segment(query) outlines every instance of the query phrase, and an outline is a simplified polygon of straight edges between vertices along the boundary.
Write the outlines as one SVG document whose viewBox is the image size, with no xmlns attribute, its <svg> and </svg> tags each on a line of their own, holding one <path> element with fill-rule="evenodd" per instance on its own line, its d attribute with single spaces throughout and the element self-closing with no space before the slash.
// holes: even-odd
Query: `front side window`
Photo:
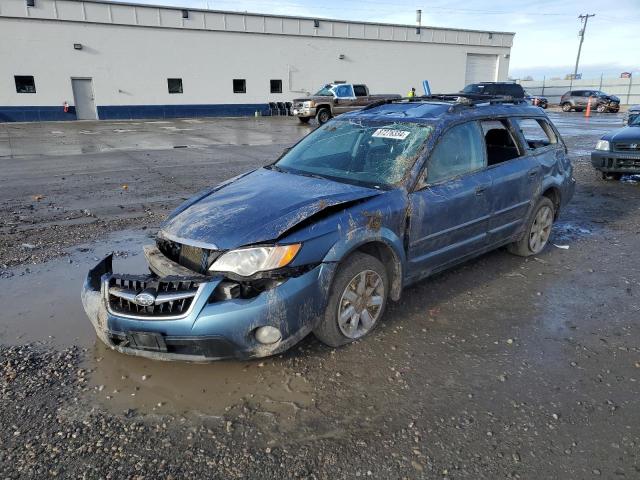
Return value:
<svg viewBox="0 0 640 480">
<path fill-rule="evenodd" d="M 400 182 L 415 162 L 433 129 L 433 125 L 412 123 L 347 121 L 334 120 L 311 133 L 295 146 L 276 163 L 274 168 L 297 174 L 318 176 L 348 183 L 360 184 L 376 188 L 390 187 Z"/>
<path fill-rule="evenodd" d="M 182 94 L 183 92 L 182 78 L 170 78 L 168 80 L 167 78 L 168 86 L 168 93 L 173 94 Z"/>
<path fill-rule="evenodd" d="M 16 88 L 16 93 L 36 93 L 35 81 L 33 76 L 14 76 Z"/>
<path fill-rule="evenodd" d="M 475 122 L 469 122 L 453 127 L 445 132 L 434 148 L 427 164 L 427 184 L 434 184 L 478 170 L 484 167 L 485 163 L 484 146 L 479 125 Z"/>
<path fill-rule="evenodd" d="M 545 120 L 530 118 L 519 118 L 514 120 L 515 125 L 519 128 L 527 143 L 527 146 L 531 149 L 536 149 L 545 147 L 558 142 L 558 140 L 552 128 Z"/>
</svg>

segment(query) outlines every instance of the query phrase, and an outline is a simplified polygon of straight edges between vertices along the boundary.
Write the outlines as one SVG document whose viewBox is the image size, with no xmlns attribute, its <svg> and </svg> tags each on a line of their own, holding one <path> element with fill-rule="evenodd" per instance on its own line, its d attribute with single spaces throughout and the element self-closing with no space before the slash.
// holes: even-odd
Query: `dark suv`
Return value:
<svg viewBox="0 0 640 480">
<path fill-rule="evenodd" d="M 311 332 L 325 344 L 336 347 L 366 336 L 380 323 L 388 300 L 399 300 L 403 288 L 430 275 L 504 245 L 519 256 L 538 255 L 546 246 L 555 220 L 574 192 L 572 169 L 562 138 L 542 110 L 520 101 L 493 99 L 476 101 L 458 94 L 401 100 L 382 100 L 357 111 L 345 113 L 314 130 L 274 162 L 205 190 L 177 208 L 161 226 L 155 244 L 144 248 L 150 273 L 139 275 L 113 272 L 111 255 L 90 271 L 82 295 L 83 305 L 101 340 L 117 351 L 154 358 L 195 360 L 258 357 L 276 354 L 290 348 Z"/>
<path fill-rule="evenodd" d="M 593 90 L 575 90 L 564 93 L 561 98 L 560 103 L 561 107 L 564 112 L 569 112 L 572 110 L 579 112 L 587 108 L 587 103 L 591 98 L 591 108 L 596 110 L 601 113 L 606 112 L 618 112 L 620 107 L 620 99 L 616 96 L 607 94 L 601 91 Z"/>
<path fill-rule="evenodd" d="M 525 97 L 525 92 L 521 85 L 511 82 L 481 82 L 467 85 L 460 93 L 471 94 L 501 96 L 507 96 L 520 99 Z"/>
</svg>

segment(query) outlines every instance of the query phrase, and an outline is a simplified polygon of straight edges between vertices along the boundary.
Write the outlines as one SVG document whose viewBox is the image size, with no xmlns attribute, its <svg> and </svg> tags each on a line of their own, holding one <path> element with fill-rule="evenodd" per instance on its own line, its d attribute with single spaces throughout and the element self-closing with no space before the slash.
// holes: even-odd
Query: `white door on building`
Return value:
<svg viewBox="0 0 640 480">
<path fill-rule="evenodd" d="M 466 74 L 465 79 L 465 85 L 481 82 L 488 82 L 497 81 L 497 55 L 479 54 L 467 54 Z"/>
<path fill-rule="evenodd" d="M 92 79 L 74 79 L 71 80 L 76 114 L 78 120 L 93 120 L 97 119 L 97 114 L 95 106 L 92 83 Z"/>
</svg>

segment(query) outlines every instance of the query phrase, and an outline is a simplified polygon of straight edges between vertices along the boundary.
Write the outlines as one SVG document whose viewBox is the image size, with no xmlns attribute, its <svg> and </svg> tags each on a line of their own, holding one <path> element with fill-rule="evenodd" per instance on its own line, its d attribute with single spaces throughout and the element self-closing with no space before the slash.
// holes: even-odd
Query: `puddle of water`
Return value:
<svg viewBox="0 0 640 480">
<path fill-rule="evenodd" d="M 125 231 L 110 235 L 103 241 L 93 244 L 82 245 L 69 250 L 70 255 L 39 265 L 22 266 L 11 271 L 14 275 L 0 280 L 1 302 L 3 306 L 0 322 L 0 341 L 8 343 L 23 343 L 35 341 L 45 341 L 57 346 L 67 346 L 74 345 L 89 346 L 94 343 L 95 334 L 81 304 L 80 293 L 87 271 L 95 265 L 97 261 L 113 251 L 117 252 L 114 261 L 114 269 L 129 273 L 143 272 L 147 270 L 146 262 L 142 253 L 142 245 L 152 243 L 147 232 Z"/>
<path fill-rule="evenodd" d="M 554 224 L 550 241 L 553 243 L 561 243 L 574 242 L 583 238 L 594 234 L 594 226 L 583 226 L 574 224 L 570 222 L 558 222 Z"/>
<path fill-rule="evenodd" d="M 91 397 L 107 409 L 119 412 L 130 409 L 145 413 L 154 413 L 223 415 L 228 409 L 238 405 L 250 405 L 268 414 L 286 418 L 295 418 L 297 414 L 311 407 L 313 403 L 313 387 L 308 380 L 291 372 L 280 358 L 241 362 L 224 361 L 205 364 L 157 361 L 120 354 L 109 349 L 101 343 L 96 343 L 92 356 L 86 363 L 85 367 L 91 370 L 90 384 L 92 388 Z"/>
<path fill-rule="evenodd" d="M 78 246 L 68 251 L 71 255 L 42 264 L 10 270 L 15 275 L 0 280 L 0 302 L 3 306 L 0 322 L 0 342 L 12 344 L 41 341 L 55 347 L 78 345 L 89 349 L 83 367 L 90 371 L 88 400 L 115 412 L 134 409 L 141 413 L 222 415 L 232 407 L 246 407 L 259 414 L 271 425 L 294 429 L 298 418 L 313 406 L 313 385 L 302 376 L 295 373 L 286 359 L 279 358 L 239 362 L 228 361 L 205 364 L 155 361 L 114 352 L 98 340 L 81 304 L 80 291 L 87 272 L 98 260 L 115 251 L 114 270 L 126 273 L 144 273 L 148 269 L 141 249 L 143 245 L 151 243 L 152 232 L 126 231 L 112 234 L 99 242 Z"/>
</svg>

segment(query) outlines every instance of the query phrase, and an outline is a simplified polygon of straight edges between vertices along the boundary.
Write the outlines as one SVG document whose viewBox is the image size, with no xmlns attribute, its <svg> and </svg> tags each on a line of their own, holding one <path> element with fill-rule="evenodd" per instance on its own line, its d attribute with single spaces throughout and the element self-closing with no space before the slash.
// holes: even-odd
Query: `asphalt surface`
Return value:
<svg viewBox="0 0 640 480">
<path fill-rule="evenodd" d="M 104 253 L 116 250 L 119 270 L 142 268 L 141 244 L 149 242 L 161 218 L 184 198 L 200 189 L 267 162 L 310 129 L 290 119 L 192 120 L 163 123 L 148 122 L 0 124 L 0 351 L 0 478 L 358 478 L 543 479 L 640 478 L 640 182 L 604 182 L 590 169 L 588 153 L 602 133 L 620 126 L 620 115 L 552 114 L 552 118 L 568 143 L 578 182 L 576 195 L 555 226 L 551 245 L 535 258 L 523 259 L 499 250 L 408 288 L 399 303 L 391 304 L 380 327 L 367 338 L 343 349 L 329 349 L 310 337 L 284 356 L 256 361 L 209 364 L 161 363 L 115 354 L 96 342 L 80 305 L 79 288 L 85 271 Z"/>
</svg>

